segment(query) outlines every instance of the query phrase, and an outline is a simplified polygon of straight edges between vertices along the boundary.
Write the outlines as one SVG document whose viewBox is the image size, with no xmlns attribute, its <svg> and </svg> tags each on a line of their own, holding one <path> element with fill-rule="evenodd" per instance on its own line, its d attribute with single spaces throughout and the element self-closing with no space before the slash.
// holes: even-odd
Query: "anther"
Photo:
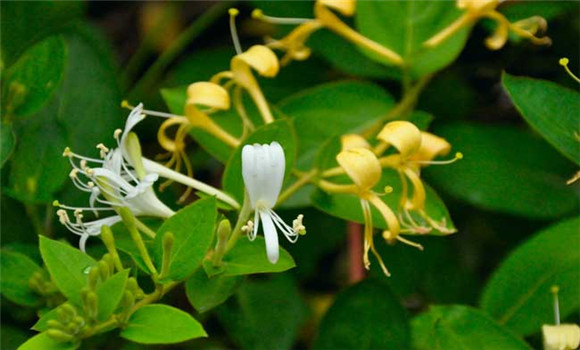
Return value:
<svg viewBox="0 0 580 350">
<path fill-rule="evenodd" d="M 100 143 L 95 147 L 100 150 L 100 156 L 101 158 L 105 158 L 106 154 L 110 151 L 109 150 L 104 144 Z"/>
<path fill-rule="evenodd" d="M 237 31 L 235 19 L 239 12 L 236 8 L 230 8 L 228 12 L 230 16 L 230 30 L 232 38 L 233 43 L 237 54 L 242 54 L 242 50 Z"/>
<path fill-rule="evenodd" d="M 128 101 L 127 100 L 123 100 L 121 103 L 121 107 L 124 108 L 128 109 L 132 109 L 135 107 L 131 105 L 130 105 Z"/>
<path fill-rule="evenodd" d="M 69 147 L 66 147 L 63 152 L 63 157 L 70 157 L 72 156 L 72 152 Z"/>
<path fill-rule="evenodd" d="M 72 169 L 70 173 L 69 172 L 69 177 L 73 179 L 77 178 L 78 170 L 79 169 Z"/>
<path fill-rule="evenodd" d="M 116 129 L 114 132 L 114 137 L 115 139 L 119 139 L 119 136 L 122 134 L 123 130 L 121 129 Z"/>
</svg>

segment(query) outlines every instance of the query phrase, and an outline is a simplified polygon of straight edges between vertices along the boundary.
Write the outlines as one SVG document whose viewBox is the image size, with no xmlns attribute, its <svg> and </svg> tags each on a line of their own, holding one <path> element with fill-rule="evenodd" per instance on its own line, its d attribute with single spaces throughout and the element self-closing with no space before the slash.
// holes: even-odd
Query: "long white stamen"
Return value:
<svg viewBox="0 0 580 350">
<path fill-rule="evenodd" d="M 230 29 L 231 35 L 235 50 L 238 55 L 242 54 L 242 50 L 237 31 L 236 24 L 236 17 L 239 13 L 238 9 L 233 8 L 229 8 L 230 22 Z"/>
<path fill-rule="evenodd" d="M 252 13 L 252 18 L 260 20 L 274 24 L 291 25 L 297 25 L 312 21 L 314 19 L 302 18 L 296 18 L 278 17 L 270 16 L 263 14 L 262 10 L 258 9 L 254 9 Z"/>
<path fill-rule="evenodd" d="M 142 113 L 150 116 L 154 116 L 166 118 L 176 118 L 174 117 L 181 118 L 186 118 L 185 116 L 168 113 L 150 110 L 143 110 Z"/>
</svg>

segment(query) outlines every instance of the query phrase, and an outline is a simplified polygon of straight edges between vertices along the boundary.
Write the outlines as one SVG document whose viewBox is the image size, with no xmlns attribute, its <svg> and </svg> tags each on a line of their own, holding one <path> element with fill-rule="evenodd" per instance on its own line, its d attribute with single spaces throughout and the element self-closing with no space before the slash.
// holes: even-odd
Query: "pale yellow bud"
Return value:
<svg viewBox="0 0 580 350">
<path fill-rule="evenodd" d="M 279 62 L 277 57 L 271 49 L 263 45 L 255 45 L 243 53 L 236 56 L 232 59 L 232 70 L 235 76 L 240 64 L 246 65 L 254 69 L 261 75 L 267 77 L 273 77 L 277 75 L 279 70 Z"/>
<path fill-rule="evenodd" d="M 575 324 L 562 324 L 558 325 L 543 325 L 542 330 L 544 346 L 544 350 L 572 350 L 577 348 L 580 344 L 580 327 Z"/>
<path fill-rule="evenodd" d="M 377 138 L 386 143 L 395 147 L 399 152 L 403 158 L 408 157 L 418 151 L 421 145 L 421 131 L 413 124 L 406 121 L 394 121 L 385 125 L 377 137 Z"/>
<path fill-rule="evenodd" d="M 353 148 L 339 153 L 336 158 L 339 164 L 362 192 L 371 190 L 379 181 L 381 176 L 381 166 L 378 159 L 373 152 L 365 148 Z"/>
</svg>

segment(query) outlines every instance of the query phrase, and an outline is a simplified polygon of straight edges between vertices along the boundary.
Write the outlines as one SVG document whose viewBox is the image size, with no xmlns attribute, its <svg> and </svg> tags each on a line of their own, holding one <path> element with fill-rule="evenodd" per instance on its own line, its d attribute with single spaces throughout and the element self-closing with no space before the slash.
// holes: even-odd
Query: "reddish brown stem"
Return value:
<svg viewBox="0 0 580 350">
<path fill-rule="evenodd" d="M 363 263 L 363 229 L 361 224 L 353 222 L 348 222 L 347 227 L 347 240 L 349 264 L 349 283 L 353 284 L 365 278 L 365 271 Z"/>
</svg>

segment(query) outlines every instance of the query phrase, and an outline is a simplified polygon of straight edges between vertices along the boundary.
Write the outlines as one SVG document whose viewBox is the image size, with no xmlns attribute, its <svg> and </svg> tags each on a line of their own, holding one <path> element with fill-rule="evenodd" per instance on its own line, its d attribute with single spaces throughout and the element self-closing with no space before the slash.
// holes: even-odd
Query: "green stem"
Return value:
<svg viewBox="0 0 580 350">
<path fill-rule="evenodd" d="M 138 230 L 135 218 L 128 208 L 122 206 L 118 211 L 124 222 L 131 237 L 137 246 L 138 250 L 144 261 L 147 267 L 151 272 L 155 281 L 158 273 L 151 259 L 146 247 L 140 234 Z"/>
<path fill-rule="evenodd" d="M 158 59 L 151 66 L 138 82 L 135 85 L 129 96 L 139 96 L 145 91 L 149 90 L 155 82 L 159 79 L 166 69 L 180 54 L 190 43 L 198 37 L 217 20 L 233 5 L 235 1 L 224 1 L 218 3 L 205 12 L 184 31 L 166 51 L 162 53 Z"/>
<path fill-rule="evenodd" d="M 151 229 L 141 221 L 137 218 L 135 218 L 136 227 L 142 232 L 149 237 L 153 239 L 155 238 L 156 234 L 156 232 Z"/>
<path fill-rule="evenodd" d="M 234 246 L 237 241 L 241 235 L 242 231 L 242 227 L 246 224 L 250 216 L 252 210 L 251 205 L 248 194 L 245 192 L 244 201 L 242 207 L 239 214 L 238 219 L 235 226 L 233 231 L 227 243 L 226 252 L 230 251 Z"/>
<path fill-rule="evenodd" d="M 303 186 L 311 181 L 314 177 L 318 175 L 318 169 L 314 169 L 304 174 L 298 175 L 298 180 L 281 193 L 276 204 L 280 204 L 287 200 L 288 198 Z"/>
</svg>

